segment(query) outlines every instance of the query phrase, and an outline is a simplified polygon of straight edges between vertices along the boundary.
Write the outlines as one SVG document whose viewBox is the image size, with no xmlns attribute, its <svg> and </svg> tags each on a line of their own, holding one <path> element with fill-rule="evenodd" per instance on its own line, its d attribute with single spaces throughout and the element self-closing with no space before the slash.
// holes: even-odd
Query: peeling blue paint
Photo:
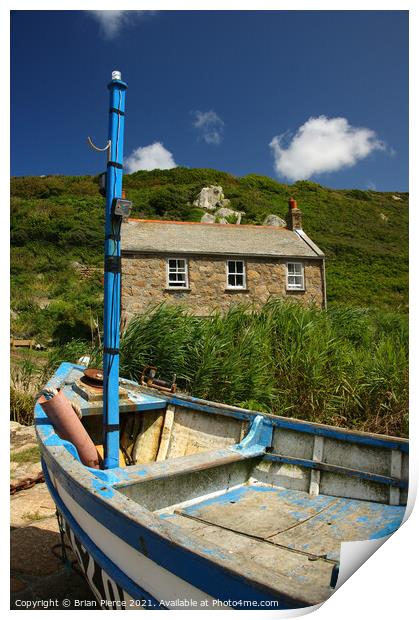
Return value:
<svg viewBox="0 0 419 620">
<path fill-rule="evenodd" d="M 232 448 L 230 449 L 248 454 L 257 453 L 262 451 L 271 446 L 273 433 L 273 427 L 270 420 L 261 415 L 257 415 L 254 419 L 248 433 L 239 444 L 230 447 Z"/>
<path fill-rule="evenodd" d="M 99 493 L 102 497 L 109 498 L 113 497 L 114 493 L 115 493 L 113 489 L 112 488 L 108 486 L 103 484 L 104 483 L 99 480 L 93 479 L 92 482 L 92 488 Z"/>
<path fill-rule="evenodd" d="M 228 491 L 224 494 L 215 496 L 199 502 L 183 509 L 183 512 L 192 516 L 197 514 L 204 508 L 214 505 L 226 505 L 230 503 L 239 503 L 253 493 L 264 493 L 276 496 L 284 500 L 286 504 L 307 509 L 304 511 L 295 511 L 296 519 L 299 520 L 306 519 L 315 511 L 320 510 L 335 500 L 335 498 L 327 496 L 320 496 L 312 497 L 303 492 L 284 489 L 275 489 L 268 487 L 252 485 L 253 486 L 244 486 Z"/>
<path fill-rule="evenodd" d="M 390 535 L 394 533 L 400 527 L 403 516 L 401 518 L 395 519 L 386 524 L 387 525 L 370 536 L 370 539 L 373 540 L 385 537 Z"/>
</svg>

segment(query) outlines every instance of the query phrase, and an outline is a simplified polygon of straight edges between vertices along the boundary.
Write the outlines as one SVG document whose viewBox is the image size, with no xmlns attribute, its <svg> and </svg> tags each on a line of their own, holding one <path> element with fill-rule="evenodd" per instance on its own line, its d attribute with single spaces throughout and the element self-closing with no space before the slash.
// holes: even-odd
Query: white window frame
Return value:
<svg viewBox="0 0 419 620">
<path fill-rule="evenodd" d="M 186 258 L 178 257 L 171 257 L 167 258 L 166 265 L 166 288 L 173 290 L 180 290 L 189 288 L 188 268 L 188 262 Z M 169 275 L 170 273 L 174 273 L 184 275 L 184 279 L 179 286 L 173 281 L 171 281 Z M 173 269 L 170 265 L 170 261 L 176 261 L 176 266 L 173 271 Z M 183 268 L 178 265 L 181 260 L 184 264 Z"/>
<path fill-rule="evenodd" d="M 246 281 L 246 264 L 244 260 L 240 259 L 233 259 L 231 258 L 226 260 L 226 285 L 227 289 L 234 290 L 243 290 L 247 288 Z M 229 275 L 243 275 L 243 285 L 231 285 L 229 282 Z M 230 271 L 229 266 L 230 262 L 238 263 L 242 263 L 243 267 L 242 273 L 236 271 L 236 268 L 234 271 Z"/>
<path fill-rule="evenodd" d="M 292 291 L 305 291 L 305 283 L 304 264 L 300 261 L 287 262 L 287 290 Z M 297 284 L 294 283 L 290 284 L 290 277 L 297 277 L 301 276 L 301 282 Z M 297 272 L 290 273 L 290 265 L 294 266 L 298 265 L 300 269 L 300 273 L 295 273 Z"/>
</svg>

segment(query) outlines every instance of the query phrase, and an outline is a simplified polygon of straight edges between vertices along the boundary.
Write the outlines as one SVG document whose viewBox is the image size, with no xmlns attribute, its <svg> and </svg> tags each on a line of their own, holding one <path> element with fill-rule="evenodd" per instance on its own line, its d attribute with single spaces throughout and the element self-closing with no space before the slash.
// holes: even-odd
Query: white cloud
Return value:
<svg viewBox="0 0 419 620">
<path fill-rule="evenodd" d="M 222 119 L 212 110 L 204 112 L 198 110 L 191 113 L 194 115 L 193 125 L 199 132 L 203 140 L 208 144 L 212 144 L 217 145 L 221 143 L 223 139 L 224 123 Z"/>
<path fill-rule="evenodd" d="M 139 147 L 136 149 L 124 160 L 124 165 L 128 173 L 132 173 L 141 170 L 168 169 L 175 168 L 177 165 L 174 160 L 172 153 L 165 148 L 161 142 L 155 142 L 154 143 L 143 147 Z"/>
<path fill-rule="evenodd" d="M 124 27 L 131 26 L 148 16 L 153 15 L 155 11 L 133 10 L 91 10 L 87 12 L 97 20 L 103 33 L 106 38 L 111 39 L 115 38 Z"/>
<path fill-rule="evenodd" d="M 294 135 L 287 133 L 274 137 L 270 144 L 274 159 L 274 168 L 278 175 L 294 181 L 298 179 L 307 179 L 316 174 L 335 172 L 343 168 L 352 166 L 376 150 L 386 150 L 386 145 L 378 139 L 375 132 L 367 128 L 352 127 L 346 118 L 329 118 L 323 115 L 316 118 L 312 117 L 301 126 Z"/>
</svg>

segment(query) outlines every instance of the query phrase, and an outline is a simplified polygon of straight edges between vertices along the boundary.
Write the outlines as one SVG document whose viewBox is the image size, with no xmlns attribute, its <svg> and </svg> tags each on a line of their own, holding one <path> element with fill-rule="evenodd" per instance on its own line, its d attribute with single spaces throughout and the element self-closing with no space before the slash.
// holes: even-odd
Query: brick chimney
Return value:
<svg viewBox="0 0 419 620">
<path fill-rule="evenodd" d="M 300 209 L 298 208 L 296 200 L 293 198 L 289 198 L 288 204 L 287 225 L 288 229 L 293 230 L 302 228 L 302 215 Z"/>
</svg>

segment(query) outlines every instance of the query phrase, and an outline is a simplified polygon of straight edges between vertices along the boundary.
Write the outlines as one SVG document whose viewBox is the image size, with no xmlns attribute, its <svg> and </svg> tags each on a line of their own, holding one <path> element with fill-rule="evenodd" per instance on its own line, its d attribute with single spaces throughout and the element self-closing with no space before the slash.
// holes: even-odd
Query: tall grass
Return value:
<svg viewBox="0 0 419 620">
<path fill-rule="evenodd" d="M 160 376 L 169 377 L 176 372 L 179 388 L 199 397 L 283 415 L 373 432 L 405 436 L 408 431 L 407 404 L 407 380 L 408 346 L 407 319 L 403 315 L 339 307 L 326 312 L 272 299 L 260 310 L 245 305 L 232 307 L 224 314 L 216 313 L 205 319 L 192 316 L 180 307 L 161 305 L 146 314 L 137 316 L 128 326 L 121 340 L 121 373 L 137 380 L 145 364 L 157 365 Z"/>
<path fill-rule="evenodd" d="M 163 304 L 131 321 L 121 338 L 121 375 L 137 380 L 145 365 L 157 365 L 159 377 L 170 378 L 176 372 L 179 388 L 198 397 L 262 411 L 355 429 L 401 436 L 408 434 L 408 319 L 401 314 L 336 306 L 327 312 L 273 299 L 259 310 L 249 305 L 233 306 L 225 314 L 215 313 L 206 319 L 193 316 L 181 307 Z M 66 345 L 52 350 L 41 368 L 28 355 L 12 367 L 11 396 L 11 419 L 26 424 L 32 424 L 34 395 L 53 373 L 62 361 L 76 362 L 81 355 L 91 355 L 90 366 L 101 367 L 101 350 L 85 342 L 74 340 Z"/>
</svg>

